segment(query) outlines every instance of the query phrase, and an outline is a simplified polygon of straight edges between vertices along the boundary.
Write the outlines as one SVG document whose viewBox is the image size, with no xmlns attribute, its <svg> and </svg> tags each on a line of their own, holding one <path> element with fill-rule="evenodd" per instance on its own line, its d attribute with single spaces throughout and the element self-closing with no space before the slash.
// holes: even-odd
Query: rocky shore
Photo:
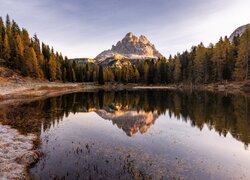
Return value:
<svg viewBox="0 0 250 180">
<path fill-rule="evenodd" d="M 34 148 L 34 142 L 38 138 L 34 135 L 30 134 L 26 135 L 22 135 L 16 130 L 8 126 L 0 124 L 0 179 L 4 180 L 11 179 L 27 179 L 28 175 L 28 167 L 39 159 L 39 152 L 37 152 Z"/>
</svg>

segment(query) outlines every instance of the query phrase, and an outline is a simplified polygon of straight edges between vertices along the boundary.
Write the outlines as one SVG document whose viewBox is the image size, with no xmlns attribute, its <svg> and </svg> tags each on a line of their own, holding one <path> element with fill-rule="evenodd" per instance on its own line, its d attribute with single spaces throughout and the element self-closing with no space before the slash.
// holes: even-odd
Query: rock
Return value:
<svg viewBox="0 0 250 180">
<path fill-rule="evenodd" d="M 144 36 L 142 35 L 139 37 L 135 36 L 132 32 L 129 32 L 122 40 L 117 42 L 117 44 L 112 46 L 111 50 L 106 50 L 99 54 L 95 59 L 99 61 L 102 61 L 108 58 L 110 58 L 116 56 L 132 59 L 138 59 L 153 58 L 157 59 L 163 57 L 156 49 L 154 45 Z"/>
<path fill-rule="evenodd" d="M 244 33 L 246 29 L 250 27 L 250 24 L 247 24 L 239 27 L 230 35 L 229 39 L 232 43 L 234 37 L 239 35 L 240 36 Z"/>
<path fill-rule="evenodd" d="M 39 157 L 39 153 L 37 151 L 33 150 L 34 142 L 35 141 L 37 137 L 36 136 L 31 134 L 27 135 L 23 135 L 18 132 L 17 130 L 13 129 L 9 126 L 5 126 L 0 124 L 0 175 L 0 179 L 26 179 L 27 175 L 27 167 L 28 167 L 32 164 L 37 161 Z"/>
<path fill-rule="evenodd" d="M 25 153 L 19 158 L 15 160 L 17 161 L 21 164 L 26 164 L 28 166 L 37 162 L 40 156 L 40 153 L 37 151 L 29 151 Z"/>
</svg>

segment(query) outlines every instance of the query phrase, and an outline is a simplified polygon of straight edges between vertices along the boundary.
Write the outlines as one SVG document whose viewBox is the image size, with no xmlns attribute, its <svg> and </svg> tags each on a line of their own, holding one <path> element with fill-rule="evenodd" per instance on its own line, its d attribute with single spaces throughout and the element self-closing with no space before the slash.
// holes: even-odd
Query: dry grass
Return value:
<svg viewBox="0 0 250 180">
<path fill-rule="evenodd" d="M 4 77 L 0 77 L 0 85 L 2 83 L 6 83 L 7 81 Z"/>
</svg>

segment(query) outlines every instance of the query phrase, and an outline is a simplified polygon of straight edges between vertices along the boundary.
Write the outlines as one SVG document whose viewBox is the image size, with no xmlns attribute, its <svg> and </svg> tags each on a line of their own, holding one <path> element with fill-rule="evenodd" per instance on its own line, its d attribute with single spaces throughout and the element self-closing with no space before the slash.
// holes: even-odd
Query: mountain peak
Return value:
<svg viewBox="0 0 250 180">
<path fill-rule="evenodd" d="M 140 59 L 151 58 L 155 58 L 155 59 L 163 57 L 156 49 L 154 45 L 148 40 L 146 36 L 142 35 L 138 37 L 132 34 L 134 33 L 130 32 L 126 34 L 126 35 L 120 42 L 119 40 L 115 46 L 114 44 L 110 50 L 108 50 L 104 51 L 98 55 L 95 59 L 101 61 L 108 58 L 113 57 L 118 55 L 118 56 L 131 59 Z"/>
<path fill-rule="evenodd" d="M 247 24 L 239 27 L 230 35 L 229 40 L 232 42 L 234 38 L 235 37 L 239 35 L 240 37 L 246 30 L 246 29 L 250 27 L 250 24 Z"/>
<path fill-rule="evenodd" d="M 125 38 L 132 38 L 133 34 L 134 33 L 130 32 L 126 34 Z"/>
</svg>

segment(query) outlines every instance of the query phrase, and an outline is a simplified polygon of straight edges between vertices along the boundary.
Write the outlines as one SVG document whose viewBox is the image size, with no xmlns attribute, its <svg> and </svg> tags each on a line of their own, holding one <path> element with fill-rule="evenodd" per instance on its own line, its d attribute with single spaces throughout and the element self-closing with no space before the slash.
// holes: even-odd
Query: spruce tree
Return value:
<svg viewBox="0 0 250 180">
<path fill-rule="evenodd" d="M 179 55 L 175 57 L 174 61 L 175 65 L 174 66 L 174 79 L 177 84 L 181 79 L 180 80 L 181 76 L 181 64 L 180 60 Z"/>
<path fill-rule="evenodd" d="M 55 60 L 55 55 L 52 53 L 50 57 L 48 65 L 49 65 L 49 78 L 50 76 L 49 80 L 51 81 L 55 81 L 56 79 L 57 65 L 56 58 Z"/>
<path fill-rule="evenodd" d="M 147 63 L 145 60 L 143 70 L 143 74 L 144 78 L 143 78 L 145 83 L 149 82 L 148 81 L 148 77 L 149 69 L 148 61 Z"/>
<path fill-rule="evenodd" d="M 0 58 L 3 58 L 4 44 L 5 29 L 3 21 L 1 17 L 0 18 Z"/>
<path fill-rule="evenodd" d="M 248 79 L 249 73 L 249 64 L 250 56 L 249 58 L 250 50 L 250 28 L 248 28 L 242 35 L 240 39 L 240 42 L 238 56 L 235 66 L 234 76 L 236 80 L 241 80 Z"/>
<path fill-rule="evenodd" d="M 30 77 L 40 78 L 39 69 L 39 67 L 35 52 L 33 48 L 32 47 L 28 47 L 30 48 L 25 49 L 24 53 L 25 63 L 27 70 L 27 75 L 32 76 Z"/>
<path fill-rule="evenodd" d="M 104 79 L 103 75 L 104 77 L 103 68 L 101 64 L 99 67 L 98 79 L 98 83 L 101 85 L 105 84 L 104 83 Z"/>
<path fill-rule="evenodd" d="M 202 43 L 198 46 L 197 46 L 195 59 L 194 60 L 194 79 L 195 83 L 203 83 L 205 79 L 205 67 L 206 53 L 206 49 Z"/>
<path fill-rule="evenodd" d="M 63 70 L 63 78 L 62 79 L 64 83 L 67 81 L 67 71 L 65 67 Z"/>
<path fill-rule="evenodd" d="M 20 35 L 17 35 L 16 40 L 16 59 L 17 59 L 15 63 L 16 63 L 17 68 L 21 70 L 23 67 L 21 66 L 25 66 L 24 61 L 24 48 L 21 37 Z"/>
<path fill-rule="evenodd" d="M 8 34 L 5 34 L 4 41 L 3 57 L 6 61 L 7 63 L 7 65 L 11 66 L 11 63 L 9 62 L 11 57 L 11 52 L 9 42 Z"/>
</svg>

